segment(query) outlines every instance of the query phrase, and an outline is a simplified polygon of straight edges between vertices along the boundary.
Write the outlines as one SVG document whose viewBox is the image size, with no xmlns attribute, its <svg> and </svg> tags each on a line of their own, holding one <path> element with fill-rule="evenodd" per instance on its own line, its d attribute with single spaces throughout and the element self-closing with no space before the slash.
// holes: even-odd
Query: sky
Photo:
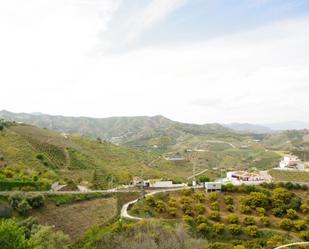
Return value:
<svg viewBox="0 0 309 249">
<path fill-rule="evenodd" d="M 40 112 L 57 115 L 101 117 L 120 116 L 163 115 L 174 120 L 193 123 L 227 123 L 234 122 L 267 123 L 295 120 L 309 121 L 309 0 L 104 0 L 11 0 L 0 2 L 0 109 L 16 112 Z"/>
</svg>

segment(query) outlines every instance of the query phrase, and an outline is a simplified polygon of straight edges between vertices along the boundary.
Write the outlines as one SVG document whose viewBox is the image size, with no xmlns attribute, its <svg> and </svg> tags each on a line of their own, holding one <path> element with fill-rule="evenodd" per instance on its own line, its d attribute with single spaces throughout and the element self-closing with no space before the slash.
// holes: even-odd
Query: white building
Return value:
<svg viewBox="0 0 309 249">
<path fill-rule="evenodd" d="M 244 171 L 233 171 L 231 172 L 227 172 L 227 175 L 225 180 L 224 178 L 224 182 L 229 182 L 235 185 L 257 185 L 266 182 L 267 180 L 265 177 L 257 173 L 252 173 Z"/>
<path fill-rule="evenodd" d="M 283 170 L 296 170 L 305 171 L 309 170 L 309 164 L 307 163 L 303 163 L 298 157 L 294 156 L 284 156 L 283 160 L 279 162 L 279 168 Z"/>
<path fill-rule="evenodd" d="M 221 192 L 222 184 L 221 182 L 205 182 L 204 185 L 205 187 L 205 191 L 208 192 Z"/>
</svg>

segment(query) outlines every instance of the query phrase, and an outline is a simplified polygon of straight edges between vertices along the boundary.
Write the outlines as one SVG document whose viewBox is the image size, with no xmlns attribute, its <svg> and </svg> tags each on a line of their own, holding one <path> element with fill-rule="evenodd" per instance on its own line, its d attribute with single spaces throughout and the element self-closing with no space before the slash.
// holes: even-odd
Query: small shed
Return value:
<svg viewBox="0 0 309 249">
<path fill-rule="evenodd" d="M 222 184 L 223 183 L 217 182 L 206 182 L 204 183 L 205 191 L 208 192 L 221 192 Z"/>
</svg>

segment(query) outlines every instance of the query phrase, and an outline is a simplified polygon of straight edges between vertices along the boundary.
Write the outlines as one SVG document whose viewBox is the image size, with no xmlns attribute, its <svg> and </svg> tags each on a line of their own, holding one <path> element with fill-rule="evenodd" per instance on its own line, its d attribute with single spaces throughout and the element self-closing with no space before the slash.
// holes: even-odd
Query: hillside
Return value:
<svg viewBox="0 0 309 249">
<path fill-rule="evenodd" d="M 95 138 L 100 137 L 101 139 L 110 141 L 119 144 L 126 144 L 135 147 L 140 147 L 146 145 L 155 145 L 157 142 L 163 151 L 167 146 L 175 144 L 176 140 L 186 135 L 200 135 L 212 133 L 223 133 L 230 132 L 230 130 L 218 124 L 207 124 L 203 125 L 189 124 L 173 121 L 162 116 L 156 116 L 150 117 L 146 116 L 132 117 L 91 118 L 85 117 L 73 117 L 55 116 L 37 113 L 36 114 L 18 113 L 14 113 L 6 111 L 0 111 L 0 118 L 7 120 L 25 123 L 52 130 L 73 134 L 89 136 Z"/>
<path fill-rule="evenodd" d="M 145 177 L 169 177 L 171 174 L 174 177 L 186 175 L 186 169 L 175 170 L 176 165 L 155 154 L 118 146 L 106 141 L 96 140 L 90 138 L 77 136 L 69 136 L 33 126 L 2 121 L 3 128 L 0 132 L 0 178 L 4 178 L 14 180 L 35 181 L 49 183 L 57 180 L 64 181 L 73 180 L 76 182 L 83 181 L 87 181 L 100 187 L 105 187 L 113 181 L 114 184 L 127 184 L 133 175 L 139 175 L 143 173 Z"/>
</svg>

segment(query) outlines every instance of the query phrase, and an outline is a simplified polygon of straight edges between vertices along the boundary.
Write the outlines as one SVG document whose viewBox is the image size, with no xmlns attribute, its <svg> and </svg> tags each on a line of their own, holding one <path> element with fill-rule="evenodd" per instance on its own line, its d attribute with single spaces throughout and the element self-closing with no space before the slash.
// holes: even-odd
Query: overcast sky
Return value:
<svg viewBox="0 0 309 249">
<path fill-rule="evenodd" d="M 241 122 L 266 123 L 293 120 L 309 121 L 309 0 L 266 0 L 96 0 L 3 0 L 0 5 L 0 108 L 16 112 L 39 112 L 75 116 L 91 116 L 96 117 L 150 115 L 160 114 L 175 120 L 198 123 L 219 122 Z"/>
</svg>

